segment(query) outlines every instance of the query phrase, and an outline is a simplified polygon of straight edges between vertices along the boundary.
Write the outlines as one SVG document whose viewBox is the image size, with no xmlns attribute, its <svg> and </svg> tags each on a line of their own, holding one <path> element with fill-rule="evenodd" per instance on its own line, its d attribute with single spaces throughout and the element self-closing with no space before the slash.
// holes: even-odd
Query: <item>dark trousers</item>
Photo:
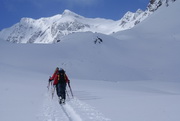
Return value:
<svg viewBox="0 0 180 121">
<path fill-rule="evenodd" d="M 58 97 L 61 97 L 62 99 L 66 99 L 66 83 L 58 83 L 56 86 L 56 90 Z"/>
</svg>

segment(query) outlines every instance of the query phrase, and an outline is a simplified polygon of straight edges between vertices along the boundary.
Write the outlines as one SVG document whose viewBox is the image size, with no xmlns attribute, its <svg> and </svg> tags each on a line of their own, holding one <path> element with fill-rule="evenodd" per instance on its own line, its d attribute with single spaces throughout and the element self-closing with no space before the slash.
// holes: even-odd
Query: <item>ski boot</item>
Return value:
<svg viewBox="0 0 180 121">
<path fill-rule="evenodd" d="M 63 98 L 59 97 L 58 96 L 59 104 L 62 104 L 62 99 Z"/>
</svg>

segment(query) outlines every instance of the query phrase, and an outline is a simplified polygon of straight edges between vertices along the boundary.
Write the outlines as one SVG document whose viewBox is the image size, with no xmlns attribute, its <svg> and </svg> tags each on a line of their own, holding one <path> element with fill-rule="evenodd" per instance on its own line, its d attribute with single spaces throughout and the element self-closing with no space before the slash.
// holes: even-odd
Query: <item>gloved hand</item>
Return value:
<svg viewBox="0 0 180 121">
<path fill-rule="evenodd" d="M 49 81 L 53 81 L 51 79 L 51 76 L 49 76 Z"/>
</svg>

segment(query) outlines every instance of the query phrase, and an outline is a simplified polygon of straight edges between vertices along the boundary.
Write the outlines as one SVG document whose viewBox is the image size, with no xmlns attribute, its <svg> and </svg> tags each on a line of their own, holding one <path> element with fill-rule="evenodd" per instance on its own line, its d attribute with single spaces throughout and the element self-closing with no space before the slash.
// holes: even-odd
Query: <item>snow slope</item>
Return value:
<svg viewBox="0 0 180 121">
<path fill-rule="evenodd" d="M 121 40 L 126 41 L 127 44 L 126 47 L 130 48 L 131 53 L 128 54 L 131 54 L 129 61 L 130 60 L 131 67 L 136 66 L 141 67 L 139 68 L 145 69 L 144 72 L 149 72 L 147 73 L 162 80 L 179 80 L 180 77 L 179 74 L 180 63 L 179 65 L 180 58 L 179 54 L 180 42 L 180 27 L 179 29 L 180 23 L 180 18 L 178 15 L 179 8 L 180 4 L 179 1 L 175 1 L 177 2 L 168 7 L 165 7 L 165 6 L 161 8 L 144 21 L 140 24 L 133 28 L 133 29 L 113 34 L 112 36 L 113 36 Z M 133 61 L 138 64 L 133 64 L 132 60 Z"/>
<path fill-rule="evenodd" d="M 179 121 L 180 104 L 179 106 L 180 96 L 179 66 L 180 58 L 179 53 L 180 49 L 179 26 L 179 12 L 180 1 L 176 1 L 176 4 L 173 4 L 167 8 L 160 9 L 146 20 L 133 29 L 119 33 L 114 34 L 110 36 L 102 34 L 88 32 L 82 33 L 75 33 L 62 38 L 61 42 L 56 44 L 16 44 L 0 41 L 0 83 L 1 81 L 0 90 L 0 119 L 3 121 L 85 121 L 171 121 Z M 52 100 L 51 93 L 51 88 L 48 92 L 47 85 L 48 79 L 57 66 L 64 68 L 71 81 L 71 85 L 74 93 L 74 99 L 67 97 L 67 103 L 63 108 L 58 104 L 56 94 Z M 98 38 L 103 39 L 102 43 Z"/>
</svg>

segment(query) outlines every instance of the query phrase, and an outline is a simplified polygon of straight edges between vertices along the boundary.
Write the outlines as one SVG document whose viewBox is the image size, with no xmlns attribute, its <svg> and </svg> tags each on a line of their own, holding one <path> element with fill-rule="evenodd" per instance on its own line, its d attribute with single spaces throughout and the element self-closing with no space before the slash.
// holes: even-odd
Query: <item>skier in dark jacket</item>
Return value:
<svg viewBox="0 0 180 121">
<path fill-rule="evenodd" d="M 70 81 L 67 76 L 64 70 L 62 69 L 60 69 L 57 67 L 53 75 L 49 80 L 50 81 L 54 80 L 53 84 L 56 88 L 56 90 L 59 100 L 60 105 L 61 103 L 65 103 L 66 95 L 66 84 L 69 83 L 70 83 Z"/>
</svg>

